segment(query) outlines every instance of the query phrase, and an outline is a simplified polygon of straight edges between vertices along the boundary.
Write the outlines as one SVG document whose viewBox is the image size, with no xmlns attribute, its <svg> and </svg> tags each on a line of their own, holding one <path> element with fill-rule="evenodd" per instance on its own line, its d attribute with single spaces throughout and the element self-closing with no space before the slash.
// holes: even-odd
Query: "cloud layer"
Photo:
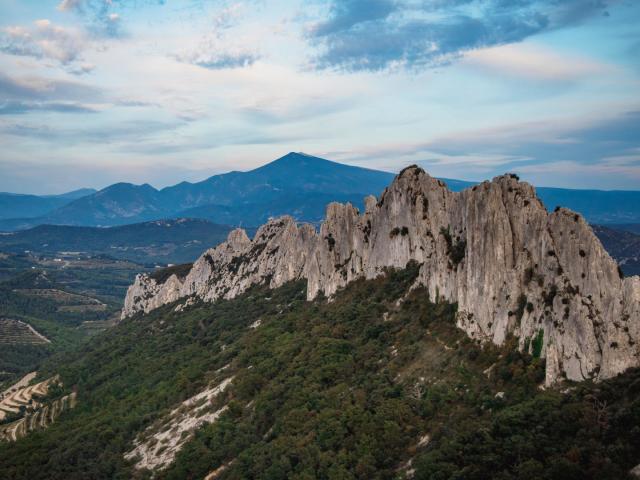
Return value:
<svg viewBox="0 0 640 480">
<path fill-rule="evenodd" d="M 420 163 L 439 176 L 476 180 L 513 170 L 541 185 L 627 187 L 640 181 L 638 130 L 640 75 L 638 58 L 640 3 L 627 0 L 272 0 L 186 0 L 172 3 L 159 0 L 64 0 L 20 2 L 0 1 L 0 191 L 34 191 L 42 173 L 78 167 L 66 187 L 102 187 L 112 166 L 125 181 L 128 165 L 137 165 L 136 180 L 163 163 L 166 167 L 162 182 L 177 183 L 185 171 L 213 173 L 251 168 L 290 151 L 302 151 L 363 166 L 396 170 L 409 163 Z M 20 172 L 20 163 L 31 166 Z"/>
<path fill-rule="evenodd" d="M 312 61 L 315 68 L 348 71 L 377 71 L 393 68 L 417 69 L 444 65 L 471 50 L 522 41 L 535 34 L 576 24 L 591 16 L 605 12 L 607 5 L 603 0 L 455 0 L 449 1 L 371 0 L 334 0 L 330 6 L 330 19 L 310 25 L 309 38 L 321 51 Z"/>
</svg>

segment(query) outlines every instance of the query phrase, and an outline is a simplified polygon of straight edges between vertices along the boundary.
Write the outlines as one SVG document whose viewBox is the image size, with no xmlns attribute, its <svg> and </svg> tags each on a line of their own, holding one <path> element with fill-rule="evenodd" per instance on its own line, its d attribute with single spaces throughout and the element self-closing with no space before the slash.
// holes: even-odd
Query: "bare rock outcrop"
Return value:
<svg viewBox="0 0 640 480">
<path fill-rule="evenodd" d="M 640 277 L 623 278 L 619 269 L 581 216 L 562 207 L 549 214 L 531 186 L 508 174 L 457 193 L 449 191 L 444 184 L 415 166 L 403 170 L 379 198 L 367 197 L 362 215 L 350 204 L 331 203 L 318 233 L 311 225 L 298 225 L 290 216 L 270 221 L 250 240 L 242 229 L 231 232 L 228 241 L 202 254 L 184 280 L 171 276 L 163 285 L 142 274 L 129 289 L 122 318 L 151 310 L 186 296 L 207 301 L 234 297 L 257 283 L 277 287 L 294 279 L 307 279 L 309 300 L 321 293 L 330 296 L 355 278 L 374 278 L 390 267 L 403 268 L 412 259 L 421 265 L 418 283 L 425 286 L 431 298 L 458 302 L 457 325 L 475 339 L 501 344 L 510 333 L 520 338 L 520 347 L 547 359 L 547 385 L 565 377 L 571 380 L 608 378 L 640 363 Z"/>
</svg>

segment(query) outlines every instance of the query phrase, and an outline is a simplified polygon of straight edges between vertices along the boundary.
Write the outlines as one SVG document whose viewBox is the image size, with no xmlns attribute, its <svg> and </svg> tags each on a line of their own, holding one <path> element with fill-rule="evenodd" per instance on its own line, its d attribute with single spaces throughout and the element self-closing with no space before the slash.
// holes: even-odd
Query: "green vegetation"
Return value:
<svg viewBox="0 0 640 480">
<path fill-rule="evenodd" d="M 466 252 L 466 240 L 456 236 L 455 242 L 450 231 L 450 227 L 445 228 L 441 227 L 440 233 L 445 239 L 447 246 L 447 253 L 449 257 L 451 262 L 451 266 L 455 268 L 464 259 Z"/>
<path fill-rule="evenodd" d="M 224 464 L 220 479 L 401 479 L 410 467 L 418 479 L 620 479 L 640 458 L 640 370 L 597 385 L 586 383 L 572 388 L 569 393 L 538 389 L 544 378 L 544 360 L 516 350 L 517 340 L 510 337 L 502 348 L 478 345 L 455 327 L 455 305 L 430 302 L 424 289 L 407 292 L 417 273 L 416 264 L 374 280 L 354 282 L 337 294 L 335 300 L 307 302 L 303 282 L 291 283 L 271 292 L 258 287 L 231 301 L 195 305 L 178 314 L 170 304 L 147 315 L 131 318 L 73 351 L 57 354 L 44 363 L 41 374 L 46 377 L 59 373 L 67 391 L 78 391 L 78 407 L 64 413 L 50 428 L 0 448 L 0 471 L 11 479 L 112 479 L 149 478 L 150 472 L 136 471 L 124 458 L 136 436 L 183 401 L 207 387 L 209 381 L 234 376 L 234 381 L 215 403 L 229 408 L 216 423 L 202 427 L 178 454 L 173 465 L 155 476 L 166 479 L 201 478 Z"/>
<path fill-rule="evenodd" d="M 231 228 L 199 219 L 179 219 L 154 221 L 106 228 L 56 225 L 40 225 L 31 229 L 14 232 L 6 235 L 0 235 L 0 249 L 5 252 L 20 253 L 26 251 L 37 252 L 42 255 L 58 257 L 64 256 L 63 252 L 74 252 L 93 257 L 104 255 L 147 265 L 190 262 L 194 260 L 207 248 L 225 240 Z"/>
<path fill-rule="evenodd" d="M 535 358 L 540 358 L 544 344 L 544 332 L 541 328 L 531 343 L 532 349 L 532 356 Z"/>
<path fill-rule="evenodd" d="M 32 256 L 20 256 L 0 254 L 0 325 L 0 388 L 10 383 L 23 374 L 36 369 L 43 359 L 55 352 L 73 349 L 88 337 L 112 325 L 121 307 L 122 297 L 140 266 L 110 259 L 82 259 L 68 262 L 64 267 L 58 262 L 51 262 Z M 2 328 L 2 324 L 15 324 L 19 321 L 28 324 L 52 342 L 38 345 L 15 338 L 9 329 Z"/>
<path fill-rule="evenodd" d="M 184 279 L 188 274 L 193 266 L 192 262 L 186 264 L 176 265 L 162 269 L 158 269 L 152 272 L 150 276 L 152 278 L 159 283 L 163 283 L 174 274 L 179 278 Z"/>
</svg>

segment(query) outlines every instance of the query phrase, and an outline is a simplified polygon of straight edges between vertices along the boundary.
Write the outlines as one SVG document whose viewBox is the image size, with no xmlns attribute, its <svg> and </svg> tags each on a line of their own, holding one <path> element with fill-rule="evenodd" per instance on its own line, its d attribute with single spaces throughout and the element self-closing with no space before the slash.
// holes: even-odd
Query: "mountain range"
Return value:
<svg viewBox="0 0 640 480">
<path fill-rule="evenodd" d="M 0 230 L 8 231 L 24 229 L 43 224 L 87 226 L 114 226 L 170 218 L 200 218 L 223 224 L 255 227 L 274 217 L 286 214 L 291 215 L 298 220 L 317 224 L 322 220 L 326 204 L 332 201 L 349 202 L 361 209 L 364 195 L 379 192 L 392 181 L 395 174 L 346 165 L 300 153 L 292 152 L 268 164 L 247 172 L 234 171 L 214 176 L 197 183 L 182 182 L 159 190 L 147 184 L 116 183 L 97 192 L 86 190 L 54 197 L 0 194 Z M 536 190 L 548 209 L 563 206 L 582 213 L 589 222 L 603 224 L 640 222 L 640 191 L 614 191 L 580 190 L 541 187 Z M 450 179 L 442 179 L 453 192 L 472 187 L 476 183 Z"/>
<path fill-rule="evenodd" d="M 85 188 L 58 195 L 48 195 L 42 196 L 23 194 L 0 192 L 0 219 L 15 218 L 35 218 L 43 216 L 80 198 L 96 193 L 95 189 Z"/>
<path fill-rule="evenodd" d="M 366 196 L 361 212 L 349 204 L 329 203 L 322 225 L 302 224 L 290 216 L 272 219 L 251 235 L 243 228 L 232 229 L 226 241 L 205 251 L 195 262 L 137 275 L 127 293 L 120 323 L 43 358 L 40 344 L 7 358 L 8 348 L 0 348 L 0 360 L 21 367 L 16 358 L 26 358 L 37 372 L 13 368 L 10 375 L 29 372 L 0 396 L 0 476 L 17 480 L 134 478 L 163 480 L 320 479 L 623 479 L 640 472 L 640 397 L 640 277 L 625 277 L 581 215 L 562 207 L 549 212 L 532 187 L 509 173 L 455 193 L 417 166 L 406 167 L 378 197 Z M 37 332 L 51 339 L 51 349 L 61 342 L 51 323 L 31 321 L 32 312 L 65 321 L 75 333 L 89 315 L 105 315 L 103 297 L 60 290 L 54 282 L 68 270 L 64 265 L 54 272 L 31 269 L 5 283 L 0 302 L 14 309 L 3 328 L 6 341 L 32 342 Z M 119 227 L 44 227 L 2 236 L 13 240 L 42 238 L 59 246 L 108 248 L 120 237 L 129 245 L 146 240 L 174 240 L 173 229 L 209 228 L 204 220 L 159 221 Z M 113 283 L 113 274 L 104 278 L 90 265 L 78 285 Z M 604 234 L 613 239 L 622 236 L 605 227 Z"/>
</svg>

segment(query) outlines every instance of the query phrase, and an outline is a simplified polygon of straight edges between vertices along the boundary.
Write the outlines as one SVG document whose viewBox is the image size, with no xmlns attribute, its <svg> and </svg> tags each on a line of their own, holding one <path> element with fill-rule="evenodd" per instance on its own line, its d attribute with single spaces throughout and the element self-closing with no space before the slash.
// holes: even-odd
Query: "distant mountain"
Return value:
<svg viewBox="0 0 640 480">
<path fill-rule="evenodd" d="M 617 226 L 613 228 L 598 225 L 594 225 L 592 228 L 609 254 L 619 263 L 625 275 L 629 276 L 636 275 L 640 275 L 640 235 L 628 231 L 622 230 Z"/>
<path fill-rule="evenodd" d="M 553 210 L 558 205 L 580 213 L 591 223 L 598 224 L 622 224 L 640 222 L 640 191 L 623 191 L 613 190 L 609 191 L 554 188 L 550 187 L 535 187 L 538 196 L 549 210 Z M 461 191 L 478 183 L 449 179 L 442 178 L 451 191 Z M 640 233 L 640 224 L 635 225 L 636 232 Z M 633 225 L 627 226 L 633 230 Z"/>
<path fill-rule="evenodd" d="M 638 235 L 640 235 L 640 223 L 636 223 L 638 224 L 611 224 L 607 227 L 617 230 L 634 233 Z"/>
<path fill-rule="evenodd" d="M 47 255 L 57 255 L 63 252 L 81 252 L 93 255 L 107 255 L 114 258 L 124 259 L 146 264 L 153 263 L 180 263 L 192 261 L 205 250 L 225 240 L 230 230 L 227 226 L 215 224 L 203 219 L 179 219 L 155 221 L 108 228 L 68 226 L 43 225 L 30 229 L 0 235 L 0 251 L 11 253 L 21 253 L 27 250 Z"/>
<path fill-rule="evenodd" d="M 0 230 L 22 229 L 41 224 L 104 226 L 120 225 L 164 218 L 193 216 L 194 212 L 203 217 L 222 224 L 231 219 L 233 224 L 258 225 L 272 214 L 292 213 L 297 210 L 301 212 L 300 220 L 319 221 L 327 203 L 333 200 L 362 202 L 362 198 L 368 194 L 378 194 L 395 176 L 391 173 L 350 166 L 298 153 L 290 153 L 279 159 L 249 172 L 233 172 L 213 176 L 201 182 L 195 183 L 183 182 L 177 185 L 158 190 L 147 184 L 139 186 L 126 183 L 115 184 L 96 193 L 71 202 L 39 218 L 23 218 L 0 221 Z M 206 207 L 201 210 L 192 210 L 200 207 Z"/>
<path fill-rule="evenodd" d="M 23 219 L 39 217 L 46 215 L 54 210 L 82 197 L 96 193 L 95 189 L 82 189 L 63 194 L 42 196 L 19 194 L 0 192 L 0 219 L 23 218 Z"/>
<path fill-rule="evenodd" d="M 391 173 L 350 166 L 300 153 L 289 153 L 283 157 L 256 169 L 245 172 L 236 171 L 213 176 L 201 182 L 194 183 L 184 182 L 159 190 L 147 184 L 141 185 L 119 183 L 89 195 L 62 204 L 42 214 L 22 214 L 19 208 L 10 217 L 0 215 L 0 230 L 13 231 L 44 224 L 92 226 L 112 226 L 136 223 L 165 218 L 204 218 L 220 224 L 255 226 L 262 224 L 272 216 L 290 214 L 299 220 L 317 223 L 323 218 L 325 205 L 331 201 L 350 202 L 361 207 L 365 195 L 372 194 L 379 195 L 395 176 Z M 559 205 L 582 213 L 589 222 L 600 224 L 640 222 L 640 191 L 614 191 L 580 190 L 539 187 L 536 191 L 550 211 Z M 476 185 L 472 182 L 443 178 L 450 190 L 457 191 Z"/>
<path fill-rule="evenodd" d="M 289 195 L 285 194 L 270 200 L 259 203 L 249 203 L 234 205 L 205 205 L 183 211 L 181 214 L 188 218 L 202 218 L 229 225 L 246 226 L 260 225 L 266 222 L 271 218 L 286 215 L 290 215 L 297 219 L 302 219 L 306 222 L 319 224 L 325 216 L 326 205 L 333 201 L 344 203 L 349 202 L 359 208 L 363 207 L 364 194 L 334 194 L 312 193 L 298 194 L 294 193 Z"/>
<path fill-rule="evenodd" d="M 92 188 L 83 188 L 75 190 L 69 192 L 57 195 L 43 195 L 42 198 L 58 198 L 70 200 L 74 200 L 93 194 L 97 192 L 97 190 Z"/>
<path fill-rule="evenodd" d="M 147 183 L 139 186 L 127 183 L 117 183 L 97 192 L 92 195 L 80 198 L 48 214 L 41 223 L 64 225 L 97 226 L 106 226 L 128 224 L 171 216 L 176 211 L 165 207 L 165 202 L 160 192 Z"/>
</svg>

